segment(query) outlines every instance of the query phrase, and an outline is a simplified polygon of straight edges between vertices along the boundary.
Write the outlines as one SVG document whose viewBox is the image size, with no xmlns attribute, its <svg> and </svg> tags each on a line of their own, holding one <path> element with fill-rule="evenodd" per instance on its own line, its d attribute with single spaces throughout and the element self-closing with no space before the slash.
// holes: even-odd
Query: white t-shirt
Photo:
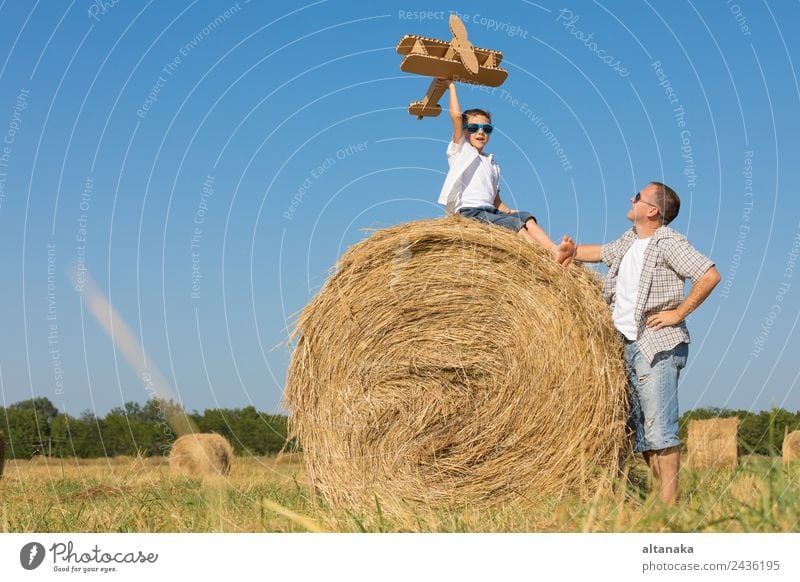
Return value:
<svg viewBox="0 0 800 582">
<path fill-rule="evenodd" d="M 459 142 L 448 142 L 447 153 L 449 170 L 439 196 L 438 202 L 446 206 L 449 215 L 463 207 L 494 206 L 494 201 L 499 189 L 500 171 L 492 153 L 482 157 L 475 147 L 468 143 L 467 138 L 463 136 Z M 474 196 L 470 195 L 470 204 L 465 204 L 462 196 L 464 191 L 474 181 L 476 172 L 481 172 L 475 185 Z M 487 161 L 490 172 L 489 177 L 485 174 Z M 487 183 L 492 185 L 487 189 Z"/>
<path fill-rule="evenodd" d="M 616 327 L 628 340 L 635 341 L 638 336 L 638 326 L 634 318 L 635 311 L 638 295 L 639 285 L 645 251 L 650 241 L 650 237 L 642 239 L 637 239 L 625 254 L 620 264 L 617 281 L 615 305 L 613 315 L 613 320 Z"/>
<path fill-rule="evenodd" d="M 498 174 L 495 170 L 491 156 L 479 155 L 477 160 L 472 163 L 464 172 L 461 177 L 463 189 L 456 206 L 456 212 L 462 208 L 493 207 L 498 189 Z"/>
</svg>

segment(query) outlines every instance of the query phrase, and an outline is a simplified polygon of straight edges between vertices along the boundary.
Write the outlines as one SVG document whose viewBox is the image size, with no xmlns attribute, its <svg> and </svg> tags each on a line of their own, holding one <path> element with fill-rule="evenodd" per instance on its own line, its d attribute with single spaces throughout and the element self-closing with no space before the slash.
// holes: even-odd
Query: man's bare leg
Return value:
<svg viewBox="0 0 800 582">
<path fill-rule="evenodd" d="M 680 463 L 680 450 L 678 446 L 655 451 L 647 451 L 643 453 L 645 459 L 659 487 L 659 497 L 663 502 L 673 505 L 677 502 L 678 478 Z"/>
</svg>

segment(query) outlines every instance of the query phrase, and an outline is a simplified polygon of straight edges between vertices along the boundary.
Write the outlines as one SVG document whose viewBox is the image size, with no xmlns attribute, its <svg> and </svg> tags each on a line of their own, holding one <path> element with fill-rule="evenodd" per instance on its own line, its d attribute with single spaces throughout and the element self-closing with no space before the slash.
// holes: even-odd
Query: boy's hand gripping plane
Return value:
<svg viewBox="0 0 800 582">
<path fill-rule="evenodd" d="M 454 38 L 450 42 L 413 35 L 405 35 L 400 41 L 396 49 L 398 53 L 405 55 L 400 67 L 402 71 L 426 76 L 435 77 L 422 100 L 410 103 L 408 111 L 419 119 L 430 116 L 438 116 L 441 112 L 441 107 L 438 102 L 446 89 L 436 82 L 437 78 L 449 79 L 466 83 L 496 87 L 502 84 L 508 75 L 507 71 L 498 67 L 503 57 L 499 51 L 474 47 L 468 40 L 465 26 L 458 16 L 452 14 L 449 19 L 449 26 Z"/>
</svg>

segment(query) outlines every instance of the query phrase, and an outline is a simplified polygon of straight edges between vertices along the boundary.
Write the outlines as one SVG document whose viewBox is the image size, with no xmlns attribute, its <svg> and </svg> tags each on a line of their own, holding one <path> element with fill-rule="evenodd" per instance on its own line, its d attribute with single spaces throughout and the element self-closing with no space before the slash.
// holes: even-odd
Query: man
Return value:
<svg viewBox="0 0 800 582">
<path fill-rule="evenodd" d="M 634 433 L 634 452 L 641 452 L 658 484 L 660 500 L 672 504 L 676 502 L 680 459 L 678 432 L 678 410 L 677 385 L 680 373 L 686 362 L 690 340 L 685 320 L 709 295 L 721 278 L 713 263 L 691 246 L 685 237 L 667 226 L 678 214 L 681 200 L 672 189 L 660 182 L 652 182 L 633 197 L 627 216 L 634 226 L 615 242 L 602 245 L 578 245 L 574 258 L 586 262 L 603 262 L 610 268 L 603 284 L 603 294 L 610 307 L 614 324 L 624 338 L 626 367 L 629 380 L 631 413 L 630 425 Z M 684 298 L 684 283 L 687 278 L 693 283 L 689 294 Z"/>
</svg>

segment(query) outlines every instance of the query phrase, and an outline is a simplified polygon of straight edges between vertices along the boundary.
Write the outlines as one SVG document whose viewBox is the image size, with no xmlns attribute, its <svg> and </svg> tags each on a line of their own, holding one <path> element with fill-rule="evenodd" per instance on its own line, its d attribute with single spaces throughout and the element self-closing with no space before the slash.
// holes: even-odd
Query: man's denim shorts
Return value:
<svg viewBox="0 0 800 582">
<path fill-rule="evenodd" d="M 462 208 L 458 210 L 459 214 L 465 217 L 475 219 L 485 223 L 497 225 L 511 230 L 517 232 L 523 228 L 528 219 L 536 221 L 535 217 L 529 213 L 523 212 L 504 213 L 493 207 L 479 207 L 475 208 Z"/>
<path fill-rule="evenodd" d="M 678 381 L 681 370 L 686 364 L 688 353 L 688 344 L 682 343 L 671 350 L 659 352 L 650 364 L 639 349 L 637 342 L 625 341 L 625 360 L 629 381 L 630 411 L 629 425 L 634 435 L 634 452 L 662 450 L 679 445 L 678 430 L 679 411 L 678 406 Z"/>
</svg>

